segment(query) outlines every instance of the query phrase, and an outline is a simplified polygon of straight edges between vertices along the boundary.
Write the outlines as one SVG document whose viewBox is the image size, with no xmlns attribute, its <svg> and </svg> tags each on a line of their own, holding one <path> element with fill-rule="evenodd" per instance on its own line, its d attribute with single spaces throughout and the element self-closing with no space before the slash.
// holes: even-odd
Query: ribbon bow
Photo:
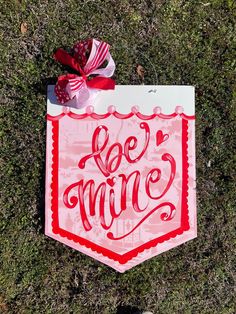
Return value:
<svg viewBox="0 0 236 314">
<path fill-rule="evenodd" d="M 115 88 L 115 81 L 110 78 L 113 74 L 115 69 L 115 64 L 109 52 L 109 46 L 107 43 L 93 39 L 84 41 L 75 44 L 72 50 L 72 56 L 64 50 L 60 48 L 54 53 L 54 58 L 62 64 L 70 67 L 79 73 L 79 75 L 74 74 L 70 74 L 59 76 L 55 89 L 55 93 L 57 97 L 58 102 L 67 106 L 79 108 L 83 107 L 89 103 L 98 90 L 107 90 Z"/>
</svg>

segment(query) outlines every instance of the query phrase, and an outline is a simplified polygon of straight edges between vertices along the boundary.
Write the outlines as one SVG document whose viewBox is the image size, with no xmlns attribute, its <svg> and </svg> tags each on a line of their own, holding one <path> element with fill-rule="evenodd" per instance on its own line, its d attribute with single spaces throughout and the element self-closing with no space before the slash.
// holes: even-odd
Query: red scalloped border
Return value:
<svg viewBox="0 0 236 314">
<path fill-rule="evenodd" d="M 58 153 L 59 143 L 59 122 L 62 117 L 66 115 L 70 116 L 71 118 L 82 119 L 91 116 L 96 119 L 103 119 L 109 117 L 112 113 L 108 113 L 104 115 L 88 114 L 76 115 L 78 114 L 68 113 L 63 113 L 56 117 L 54 117 L 47 115 L 47 119 L 52 122 L 52 173 L 51 194 L 52 226 L 52 232 L 75 242 L 109 258 L 122 264 L 126 263 L 145 250 L 155 246 L 177 236 L 190 229 L 188 209 L 188 169 L 189 165 L 188 160 L 188 120 L 192 120 L 193 117 L 190 118 L 183 114 L 179 114 L 182 117 L 182 167 L 183 171 L 182 184 L 182 202 L 181 223 L 180 227 L 164 235 L 150 241 L 122 255 L 116 253 L 100 246 L 92 242 L 59 227 L 58 208 L 58 173 L 59 157 Z M 115 112 L 113 115 L 121 119 L 126 119 L 132 117 L 133 113 L 126 115 L 119 114 Z M 144 116 L 140 114 L 139 119 L 150 120 L 160 115 L 154 114 L 150 116 Z M 165 119 L 176 117 L 178 114 L 166 115 L 161 114 L 161 117 Z"/>
<path fill-rule="evenodd" d="M 166 114 L 158 113 L 154 113 L 150 115 L 145 115 L 139 112 L 131 112 L 127 114 L 123 114 L 116 111 L 111 113 L 110 112 L 103 114 L 91 113 L 87 113 L 79 114 L 69 111 L 67 112 L 63 112 L 57 116 L 53 116 L 49 114 L 46 115 L 47 120 L 52 121 L 59 120 L 66 115 L 74 119 L 84 119 L 88 117 L 99 120 L 105 119 L 112 115 L 117 118 L 120 119 L 127 119 L 135 115 L 140 119 L 143 120 L 150 120 L 156 117 L 158 117 L 164 119 L 170 119 L 175 117 L 179 115 L 182 119 L 189 120 L 195 120 L 195 115 L 187 115 L 183 113 L 173 113 L 168 115 Z"/>
</svg>

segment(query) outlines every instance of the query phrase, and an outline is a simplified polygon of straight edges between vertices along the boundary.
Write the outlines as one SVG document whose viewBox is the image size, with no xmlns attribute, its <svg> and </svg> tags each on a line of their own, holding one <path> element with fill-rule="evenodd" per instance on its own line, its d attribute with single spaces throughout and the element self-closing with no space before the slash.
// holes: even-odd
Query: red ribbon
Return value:
<svg viewBox="0 0 236 314">
<path fill-rule="evenodd" d="M 75 93 L 81 89 L 83 84 L 86 83 L 87 87 L 90 88 L 104 90 L 113 90 L 115 87 L 115 81 L 108 77 L 103 76 L 100 74 L 94 77 L 88 76 L 101 66 L 108 52 L 109 45 L 103 42 L 98 42 L 100 46 L 97 50 L 92 61 L 93 67 L 89 69 L 87 66 L 87 71 L 84 71 L 86 67 L 82 67 L 76 59 L 76 58 L 68 53 L 64 50 L 60 48 L 53 55 L 54 59 L 64 65 L 68 66 L 78 72 L 79 76 L 75 74 L 70 74 L 59 76 L 57 84 L 55 90 L 59 102 L 64 103 L 68 101 L 73 98 Z M 68 94 L 68 89 L 66 89 L 67 83 L 72 92 L 72 96 Z M 85 45 L 86 42 L 82 42 L 81 45 Z M 91 44 L 94 44 L 94 39 Z"/>
</svg>

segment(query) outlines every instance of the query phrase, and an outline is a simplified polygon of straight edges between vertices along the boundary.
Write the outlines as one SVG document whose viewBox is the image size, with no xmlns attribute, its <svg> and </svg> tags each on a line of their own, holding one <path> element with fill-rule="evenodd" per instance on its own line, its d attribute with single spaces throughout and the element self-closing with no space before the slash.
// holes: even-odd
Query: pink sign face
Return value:
<svg viewBox="0 0 236 314">
<path fill-rule="evenodd" d="M 152 115 L 143 115 L 135 109 L 128 114 L 121 114 L 111 108 L 107 114 L 97 114 L 92 112 L 81 114 L 76 114 L 67 110 L 56 116 L 47 115 L 47 162 L 46 185 L 46 234 L 122 272 L 140 263 L 145 260 L 182 243 L 196 236 L 195 175 L 194 126 L 194 116 L 188 116 L 181 112 L 180 108 L 174 113 L 170 115 L 161 114 L 156 109 Z"/>
</svg>

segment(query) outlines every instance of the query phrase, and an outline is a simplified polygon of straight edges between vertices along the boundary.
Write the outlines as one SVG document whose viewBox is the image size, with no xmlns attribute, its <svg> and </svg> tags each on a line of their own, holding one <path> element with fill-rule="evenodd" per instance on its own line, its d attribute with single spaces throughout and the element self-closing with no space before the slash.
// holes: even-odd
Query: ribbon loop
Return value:
<svg viewBox="0 0 236 314">
<path fill-rule="evenodd" d="M 99 90 L 107 90 L 115 88 L 115 81 L 110 78 L 114 73 L 115 68 L 115 64 L 109 52 L 109 45 L 104 42 L 93 39 L 74 44 L 73 50 L 73 55 L 71 55 L 59 47 L 53 57 L 62 64 L 70 67 L 79 73 L 79 75 L 67 74 L 69 75 L 60 76 L 55 87 L 55 92 L 59 102 L 67 106 L 71 105 L 71 100 L 73 100 L 73 106 L 77 108 L 84 107 L 88 102 L 91 96 L 95 94 Z M 87 58 L 86 54 L 90 55 Z"/>
</svg>

